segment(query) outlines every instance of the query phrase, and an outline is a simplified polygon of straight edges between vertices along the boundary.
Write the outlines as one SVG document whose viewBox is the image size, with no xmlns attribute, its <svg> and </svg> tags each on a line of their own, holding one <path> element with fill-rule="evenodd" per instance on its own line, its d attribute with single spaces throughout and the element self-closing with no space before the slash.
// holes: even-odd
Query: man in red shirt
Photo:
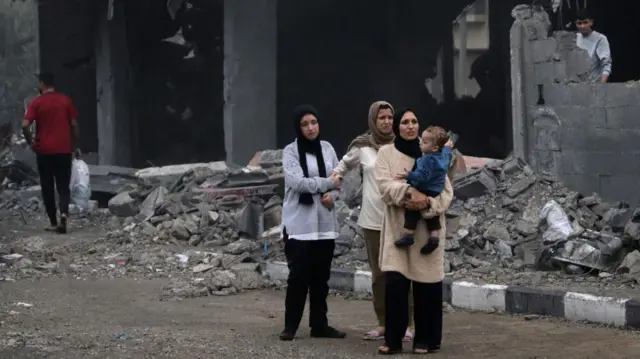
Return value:
<svg viewBox="0 0 640 359">
<path fill-rule="evenodd" d="M 42 195 L 45 208 L 51 224 L 46 230 L 66 233 L 70 194 L 70 182 L 72 163 L 72 155 L 76 147 L 76 156 L 80 156 L 79 145 L 79 131 L 77 121 L 77 112 L 70 98 L 54 90 L 55 85 L 54 76 L 50 73 L 42 73 L 37 76 L 40 95 L 31 102 L 24 116 L 22 127 L 23 133 L 27 142 L 37 155 L 37 165 L 40 178 Z M 58 223 L 54 189 L 57 189 L 59 200 L 60 221 Z M 34 141 L 30 129 L 31 123 L 35 123 L 36 128 Z"/>
</svg>

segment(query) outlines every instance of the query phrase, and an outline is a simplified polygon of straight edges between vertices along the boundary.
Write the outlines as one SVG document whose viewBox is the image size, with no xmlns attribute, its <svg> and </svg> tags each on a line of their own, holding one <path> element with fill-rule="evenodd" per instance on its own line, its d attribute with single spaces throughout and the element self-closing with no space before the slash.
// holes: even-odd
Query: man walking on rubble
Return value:
<svg viewBox="0 0 640 359">
<path fill-rule="evenodd" d="M 607 37 L 603 34 L 593 30 L 593 19 L 585 9 L 578 11 L 575 23 L 579 33 L 577 36 L 577 46 L 587 51 L 591 59 L 592 63 L 588 76 L 588 81 L 592 83 L 600 82 L 601 83 L 606 83 L 611 73 L 612 63 L 610 48 Z"/>
<path fill-rule="evenodd" d="M 41 73 L 37 76 L 40 95 L 30 103 L 24 116 L 22 128 L 25 139 L 37 156 L 37 167 L 40 177 L 42 196 L 46 211 L 51 225 L 46 230 L 61 233 L 67 233 L 67 221 L 70 197 L 70 183 L 72 164 L 72 157 L 75 141 L 77 158 L 81 155 L 79 148 L 79 131 L 77 121 L 77 112 L 70 97 L 55 91 L 55 85 L 54 76 L 50 73 Z M 59 201 L 60 221 L 57 217 L 54 188 L 58 191 Z M 36 126 L 35 141 L 29 128 L 34 121 Z"/>
</svg>

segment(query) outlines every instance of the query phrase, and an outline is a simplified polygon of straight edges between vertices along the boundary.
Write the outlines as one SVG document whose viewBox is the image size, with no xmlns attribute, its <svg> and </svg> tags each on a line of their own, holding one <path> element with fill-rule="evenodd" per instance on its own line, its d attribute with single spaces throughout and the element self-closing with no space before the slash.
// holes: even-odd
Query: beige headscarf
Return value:
<svg viewBox="0 0 640 359">
<path fill-rule="evenodd" d="M 382 146 L 393 142 L 394 138 L 393 132 L 386 134 L 381 133 L 377 127 L 376 124 L 378 113 L 381 107 L 389 107 L 394 114 L 393 106 L 389 103 L 385 101 L 376 101 L 369 107 L 368 122 L 369 130 L 363 134 L 360 135 L 355 138 L 348 147 L 347 151 L 351 150 L 354 147 L 371 147 L 377 150 Z"/>
</svg>

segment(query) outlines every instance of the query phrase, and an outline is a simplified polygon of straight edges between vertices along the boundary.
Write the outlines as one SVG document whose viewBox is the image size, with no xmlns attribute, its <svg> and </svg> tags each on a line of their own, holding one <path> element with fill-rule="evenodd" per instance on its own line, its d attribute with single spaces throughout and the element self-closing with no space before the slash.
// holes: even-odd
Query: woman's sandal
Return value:
<svg viewBox="0 0 640 359">
<path fill-rule="evenodd" d="M 363 340 L 367 340 L 372 341 L 380 340 L 384 339 L 384 334 L 380 331 L 376 330 L 372 330 L 364 334 L 363 339 Z"/>
<path fill-rule="evenodd" d="M 421 355 L 432 354 L 437 353 L 440 349 L 439 345 L 438 347 L 430 348 L 431 349 L 425 348 L 414 348 L 413 350 L 413 354 L 417 355 Z"/>
<path fill-rule="evenodd" d="M 393 349 L 386 345 L 385 345 L 378 347 L 378 354 L 383 355 L 395 355 L 400 354 L 403 352 L 403 348 L 397 348 Z"/>
</svg>

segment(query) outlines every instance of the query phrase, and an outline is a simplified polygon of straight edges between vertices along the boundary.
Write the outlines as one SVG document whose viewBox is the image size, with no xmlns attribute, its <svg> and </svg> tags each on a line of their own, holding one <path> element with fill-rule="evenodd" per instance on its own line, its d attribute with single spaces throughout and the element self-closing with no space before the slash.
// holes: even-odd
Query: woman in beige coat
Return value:
<svg viewBox="0 0 640 359">
<path fill-rule="evenodd" d="M 362 171 L 362 204 L 358 224 L 362 229 L 372 276 L 372 288 L 373 304 L 378 323 L 377 328 L 366 333 L 363 339 L 368 340 L 380 340 L 384 338 L 385 316 L 385 277 L 380 270 L 378 262 L 379 254 L 381 229 L 385 204 L 382 200 L 374 175 L 374 168 L 378 151 L 383 146 L 394 142 L 393 124 L 393 107 L 387 101 L 377 101 L 370 106 L 368 117 L 368 132 L 355 138 L 349 146 L 347 152 L 333 172 L 335 176 L 342 177 L 351 170 L 360 167 Z M 411 319 L 404 337 L 405 341 L 412 342 L 413 334 L 410 329 L 414 326 Z M 410 298 L 410 314 L 413 305 Z"/>
<path fill-rule="evenodd" d="M 438 197 L 430 198 L 412 188 L 403 180 L 397 180 L 393 177 L 407 169 L 411 169 L 421 154 L 419 147 L 419 126 L 415 113 L 407 109 L 395 113 L 393 128 L 395 135 L 394 143 L 380 148 L 375 166 L 375 177 L 383 200 L 386 204 L 383 224 L 381 229 L 380 268 L 386 277 L 386 307 L 385 344 L 378 349 L 378 353 L 388 355 L 402 352 L 402 340 L 409 320 L 408 295 L 410 286 L 413 290 L 415 329 L 413 347 L 414 354 L 425 354 L 440 350 L 442 331 L 442 299 L 444 272 L 443 268 L 444 256 L 445 225 L 444 214 L 451 202 L 453 194 L 451 183 L 447 178 L 443 192 Z M 440 232 L 440 244 L 435 251 L 427 255 L 420 254 L 420 250 L 428 239 L 428 230 L 423 220 L 419 223 L 414 235 L 415 244 L 407 248 L 398 248 L 393 244 L 403 234 L 404 213 L 405 209 L 422 210 L 424 217 L 439 216 L 442 228 Z"/>
</svg>

